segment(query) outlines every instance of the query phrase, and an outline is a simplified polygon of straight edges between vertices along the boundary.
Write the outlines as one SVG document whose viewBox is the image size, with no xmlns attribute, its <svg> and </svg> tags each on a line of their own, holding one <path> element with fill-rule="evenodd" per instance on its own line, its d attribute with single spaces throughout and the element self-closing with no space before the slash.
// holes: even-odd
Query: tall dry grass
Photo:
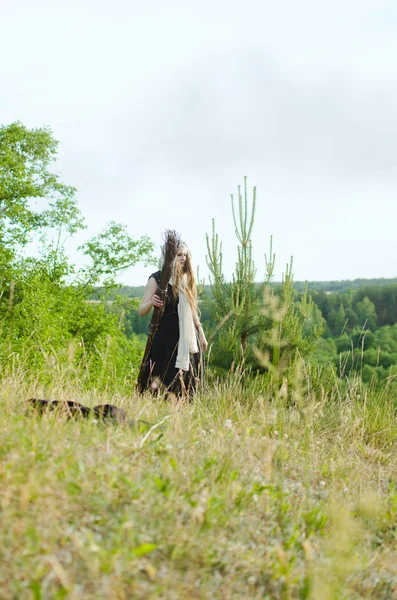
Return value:
<svg viewBox="0 0 397 600">
<path fill-rule="evenodd" d="M 397 511 L 396 406 L 390 393 L 366 392 L 355 380 L 343 386 L 338 382 L 326 389 L 314 384 L 303 365 L 293 384 L 284 382 L 276 390 L 231 377 L 229 381 L 215 384 L 191 403 L 172 403 L 134 395 L 109 395 L 79 390 L 75 383 L 68 387 L 66 378 L 46 390 L 33 382 L 26 385 L 21 371 L 0 383 L 0 598 L 43 599 L 57 598 L 112 599 L 151 598 L 264 598 L 329 600 L 362 598 L 381 599 L 397 598 Z M 41 418 L 26 414 L 26 399 L 30 396 L 76 400 L 88 405 L 111 402 L 125 409 L 131 419 L 144 419 L 156 427 L 134 428 L 123 425 L 105 425 L 92 420 L 69 420 L 51 413 Z"/>
</svg>

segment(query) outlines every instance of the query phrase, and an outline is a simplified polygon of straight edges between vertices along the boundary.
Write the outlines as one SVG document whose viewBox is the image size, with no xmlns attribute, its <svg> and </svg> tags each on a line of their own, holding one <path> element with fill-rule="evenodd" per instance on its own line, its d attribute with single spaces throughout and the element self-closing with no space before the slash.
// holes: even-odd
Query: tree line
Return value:
<svg viewBox="0 0 397 600">
<path fill-rule="evenodd" d="M 338 280 L 332 281 L 293 281 L 294 290 L 301 294 L 307 287 L 312 295 L 313 292 L 337 292 L 355 290 L 359 288 L 397 285 L 397 278 L 375 278 L 371 279 Z M 138 298 L 142 297 L 144 289 L 144 285 L 136 286 L 121 285 L 116 294 L 133 298 Z M 211 296 L 211 286 L 208 284 L 204 284 L 201 289 L 206 295 Z M 99 299 L 101 292 L 100 288 L 93 293 L 93 299 Z M 282 282 L 274 282 L 274 287 L 279 287 Z"/>
</svg>

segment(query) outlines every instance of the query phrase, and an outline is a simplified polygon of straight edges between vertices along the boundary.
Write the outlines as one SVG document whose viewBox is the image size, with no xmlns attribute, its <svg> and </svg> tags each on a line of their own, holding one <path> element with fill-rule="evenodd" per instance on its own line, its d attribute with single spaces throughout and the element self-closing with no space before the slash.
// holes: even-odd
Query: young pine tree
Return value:
<svg viewBox="0 0 397 600">
<path fill-rule="evenodd" d="M 254 188 L 252 202 L 248 200 L 247 180 L 245 176 L 243 192 L 238 186 L 237 202 L 231 195 L 232 210 L 237 244 L 237 260 L 231 282 L 226 280 L 222 267 L 222 246 L 213 221 L 211 239 L 207 234 L 207 263 L 211 274 L 210 281 L 213 299 L 206 299 L 211 306 L 214 317 L 217 323 L 219 347 L 215 351 L 214 361 L 217 366 L 229 369 L 232 365 L 247 366 L 256 369 L 271 369 L 279 371 L 290 365 L 298 353 L 303 354 L 308 352 L 321 332 L 322 322 L 321 316 L 314 314 L 314 305 L 305 290 L 300 301 L 296 302 L 293 284 L 292 262 L 288 265 L 277 293 L 270 283 L 274 273 L 275 261 L 271 237 L 269 258 L 265 253 L 265 275 L 262 282 L 256 284 L 255 277 L 257 272 L 252 256 L 252 233 L 255 220 L 256 198 L 256 188 Z"/>
</svg>

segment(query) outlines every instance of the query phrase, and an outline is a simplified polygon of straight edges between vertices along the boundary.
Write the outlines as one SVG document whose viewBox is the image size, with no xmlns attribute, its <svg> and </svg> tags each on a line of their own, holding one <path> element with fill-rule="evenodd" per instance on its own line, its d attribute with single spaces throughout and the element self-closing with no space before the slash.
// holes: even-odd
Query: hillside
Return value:
<svg viewBox="0 0 397 600">
<path fill-rule="evenodd" d="M 2 441 L 0 535 L 0 598 L 170 599 L 191 598 L 196 600 L 233 598 L 309 600 L 363 599 L 382 600 L 396 598 L 397 555 L 396 536 L 397 493 L 395 480 L 397 427 L 390 393 L 375 394 L 356 383 L 347 388 L 337 377 L 327 390 L 309 378 L 294 383 L 295 405 L 287 402 L 284 388 L 274 398 L 272 390 L 240 385 L 238 378 L 210 387 L 193 403 L 167 403 L 127 392 L 120 395 L 102 394 L 73 387 L 46 389 L 47 395 L 81 401 L 87 405 L 110 402 L 126 410 L 130 419 L 144 419 L 154 426 L 142 430 L 124 425 L 102 425 L 94 420 L 69 420 L 53 413 L 40 418 L 26 414 L 26 400 L 33 391 L 20 376 L 0 383 L 0 434 Z M 44 393 L 37 385 L 36 394 Z"/>
</svg>

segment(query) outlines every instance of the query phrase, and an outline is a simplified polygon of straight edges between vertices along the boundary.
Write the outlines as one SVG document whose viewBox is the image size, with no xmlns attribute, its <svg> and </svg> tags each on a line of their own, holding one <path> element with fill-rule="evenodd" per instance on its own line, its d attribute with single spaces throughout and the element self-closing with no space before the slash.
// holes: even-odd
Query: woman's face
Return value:
<svg viewBox="0 0 397 600">
<path fill-rule="evenodd" d="M 185 247 L 181 247 L 178 249 L 177 256 L 177 260 L 182 266 L 185 264 L 187 257 L 187 250 Z"/>
</svg>

